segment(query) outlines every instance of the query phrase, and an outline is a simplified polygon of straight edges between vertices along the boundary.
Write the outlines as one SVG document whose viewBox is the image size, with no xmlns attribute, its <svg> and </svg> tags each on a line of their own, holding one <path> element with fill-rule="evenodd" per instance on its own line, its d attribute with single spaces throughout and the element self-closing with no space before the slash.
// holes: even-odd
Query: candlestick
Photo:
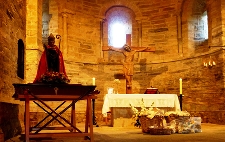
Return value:
<svg viewBox="0 0 225 142">
<path fill-rule="evenodd" d="M 92 85 L 95 85 L 95 78 L 92 78 Z"/>
<path fill-rule="evenodd" d="M 180 77 L 179 81 L 180 79 L 180 94 L 182 94 L 182 79 Z"/>
</svg>

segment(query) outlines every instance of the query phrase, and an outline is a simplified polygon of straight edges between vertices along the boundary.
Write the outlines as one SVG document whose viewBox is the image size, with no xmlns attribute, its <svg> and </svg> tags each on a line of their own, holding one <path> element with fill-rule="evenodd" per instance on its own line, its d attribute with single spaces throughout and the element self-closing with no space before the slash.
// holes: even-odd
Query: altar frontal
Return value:
<svg viewBox="0 0 225 142">
<path fill-rule="evenodd" d="M 107 112 L 111 111 L 111 123 L 110 125 L 114 127 L 134 127 L 134 120 L 131 119 L 134 114 L 131 108 L 131 105 L 137 107 L 141 107 L 142 98 L 146 107 L 151 107 L 151 106 L 154 101 L 154 107 L 155 107 L 159 108 L 165 112 L 170 111 L 180 111 L 180 105 L 177 94 L 106 94 L 104 98 L 103 108 L 102 109 L 102 113 L 104 117 L 107 117 Z"/>
</svg>

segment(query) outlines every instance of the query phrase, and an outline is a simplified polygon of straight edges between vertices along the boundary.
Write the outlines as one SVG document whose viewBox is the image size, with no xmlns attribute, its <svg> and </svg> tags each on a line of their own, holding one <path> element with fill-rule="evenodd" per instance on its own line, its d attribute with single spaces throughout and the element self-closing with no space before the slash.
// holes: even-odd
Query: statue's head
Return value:
<svg viewBox="0 0 225 142">
<path fill-rule="evenodd" d="M 123 46 L 124 50 L 125 50 L 129 52 L 131 51 L 131 49 L 129 45 L 126 44 Z"/>
<path fill-rule="evenodd" d="M 53 34 L 51 33 L 49 37 L 48 38 L 48 45 L 51 47 L 53 47 L 55 43 L 55 38 Z"/>
</svg>

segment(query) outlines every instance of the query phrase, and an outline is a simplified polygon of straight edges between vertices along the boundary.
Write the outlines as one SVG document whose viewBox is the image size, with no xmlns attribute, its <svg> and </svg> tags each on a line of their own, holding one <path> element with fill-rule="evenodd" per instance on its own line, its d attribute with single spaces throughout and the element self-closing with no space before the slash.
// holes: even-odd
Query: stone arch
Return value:
<svg viewBox="0 0 225 142">
<path fill-rule="evenodd" d="M 132 19 L 132 26 L 135 28 L 132 28 L 132 39 L 131 44 L 135 46 L 139 46 L 140 40 L 142 40 L 138 37 L 140 37 L 141 29 L 140 25 L 142 18 L 143 18 L 141 13 L 138 7 L 131 2 L 130 2 L 126 0 L 121 0 L 123 1 L 117 2 L 119 1 L 109 2 L 103 5 L 101 11 L 100 9 L 100 14 L 99 16 L 103 18 L 103 22 L 102 27 L 103 31 L 102 36 L 103 39 L 108 39 L 108 25 L 106 17 L 106 13 L 110 10 L 117 7 L 126 8 L 132 11 L 133 15 L 134 15 Z M 106 52 L 108 53 L 103 53 L 103 58 L 110 61 L 113 60 L 114 56 L 116 61 L 117 60 L 121 61 L 123 58 L 122 54 L 117 56 L 117 53 L 113 54 L 113 56 L 111 52 Z M 103 40 L 103 46 L 108 46 L 108 40 Z M 136 54 L 134 58 L 138 60 L 139 54 Z M 118 59 L 117 58 L 118 56 Z"/>
<path fill-rule="evenodd" d="M 43 0 L 42 9 L 42 39 L 43 43 L 47 43 L 47 39 L 51 32 L 55 37 L 59 32 L 59 27 L 58 22 L 59 24 L 58 20 L 59 22 L 58 11 L 59 11 L 58 2 L 57 0 Z M 56 40 L 56 41 L 58 45 L 58 40 Z"/>
<path fill-rule="evenodd" d="M 195 24 L 200 22 L 196 22 L 201 20 L 198 19 L 200 15 L 201 16 L 206 9 L 206 0 L 200 1 L 202 0 L 185 0 L 182 5 L 181 9 L 182 15 L 182 34 L 183 48 L 185 53 L 191 54 L 196 51 L 195 47 L 200 45 L 207 44 L 207 39 L 205 40 L 196 40 L 195 34 L 196 35 L 197 33 L 195 29 L 194 29 L 196 25 Z"/>
<path fill-rule="evenodd" d="M 109 1 L 103 5 L 99 13 L 100 18 L 101 17 L 105 17 L 105 14 L 108 10 L 109 9 L 112 7 L 118 6 L 122 6 L 132 9 L 135 14 L 137 20 L 139 17 L 142 17 L 142 15 L 139 9 L 136 5 L 131 2 L 127 0 L 121 0 L 119 1 Z"/>
</svg>

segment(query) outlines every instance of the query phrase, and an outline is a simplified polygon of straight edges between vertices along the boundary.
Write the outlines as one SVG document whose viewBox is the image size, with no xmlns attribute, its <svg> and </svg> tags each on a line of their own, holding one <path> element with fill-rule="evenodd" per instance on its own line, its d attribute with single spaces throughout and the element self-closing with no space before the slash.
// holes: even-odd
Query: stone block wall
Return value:
<svg viewBox="0 0 225 142">
<path fill-rule="evenodd" d="M 159 93 L 170 93 L 179 94 L 179 78 L 183 78 L 183 92 L 185 96 L 183 102 L 183 109 L 191 112 L 196 111 L 218 111 L 224 109 L 223 100 L 223 90 L 224 84 L 223 77 L 223 51 L 218 48 L 208 48 L 208 45 L 221 45 L 220 35 L 216 38 L 212 36 L 223 31 L 219 28 L 220 22 L 215 20 L 222 15 L 217 14 L 217 18 L 211 15 L 221 12 L 217 7 L 221 4 L 209 0 L 206 7 L 210 7 L 207 12 L 210 20 L 209 25 L 209 39 L 202 44 L 194 38 L 195 31 L 192 29 L 195 23 L 189 13 L 201 14 L 201 11 L 192 11 L 199 5 L 203 10 L 207 1 L 171 1 L 168 3 L 163 3 L 160 1 L 147 1 L 139 3 L 138 1 L 124 1 L 120 2 L 110 1 L 104 1 L 103 3 L 93 2 L 88 2 L 80 3 L 69 1 L 60 3 L 60 6 L 56 10 L 54 1 L 50 7 L 52 16 L 49 21 L 59 22 L 57 23 L 52 22 L 52 26 L 49 26 L 50 30 L 56 29 L 58 24 L 58 31 L 60 35 L 64 34 L 65 19 L 66 17 L 67 37 L 67 52 L 63 53 L 65 60 L 66 71 L 72 83 L 92 84 L 92 77 L 96 78 L 97 89 L 101 92 L 96 101 L 96 115 L 100 118 L 103 101 L 108 87 L 117 88 L 116 84 L 113 82 L 116 74 L 123 74 L 122 67 L 123 56 L 118 53 L 106 51 L 101 51 L 101 46 L 107 44 L 107 29 L 101 29 L 101 21 L 104 22 L 105 13 L 111 6 L 118 5 L 128 7 L 133 10 L 136 16 L 136 20 L 141 24 L 141 45 L 144 46 L 156 47 L 156 51 L 152 53 L 136 53 L 135 60 L 133 82 L 133 93 L 144 93 L 145 89 L 151 86 L 159 88 Z M 216 61 L 217 65 L 211 68 L 207 68 L 203 66 L 203 62 L 211 58 Z M 121 79 L 118 87 L 118 93 L 125 93 L 125 80 Z M 82 114 L 85 103 L 79 103 L 77 108 Z M 181 16 L 182 36 L 178 35 L 181 29 L 179 29 L 179 16 Z M 178 46 L 178 38 L 183 38 L 182 47 Z M 136 32 L 134 33 L 135 40 L 140 35 Z M 33 80 L 34 76 L 30 75 L 27 80 Z M 29 72 L 36 72 L 36 68 L 32 68 Z M 209 112 L 203 116 L 209 118 Z M 189 6 L 182 7 L 182 3 Z M 177 14 L 183 9 L 183 13 Z M 58 13 L 59 17 L 53 15 Z M 202 19 L 198 18 L 195 20 L 199 21 Z M 34 60 L 29 58 L 28 62 Z M 214 98 L 218 98 L 222 101 L 219 101 Z M 34 111 L 37 108 L 33 106 Z"/>
<path fill-rule="evenodd" d="M 97 1 L 60 1 L 54 0 L 49 2 L 49 6 L 43 7 L 42 3 L 47 4 L 46 2 L 29 0 L 13 1 L 12 0 L 5 2 L 0 2 L 0 64 L 2 68 L 0 70 L 0 100 L 2 107 L 0 109 L 4 111 L 13 106 L 15 112 L 11 112 L 17 114 L 23 131 L 23 103 L 12 98 L 14 91 L 12 83 L 32 83 L 35 77 L 40 56 L 43 50 L 42 42 L 42 37 L 46 39 L 46 35 L 42 36 L 42 12 L 48 8 L 49 19 L 43 21 L 50 21 L 44 26 L 45 33 L 48 31 L 63 36 L 61 46 L 65 60 L 66 71 L 72 83 L 92 84 L 92 78 L 96 77 L 96 89 L 100 91 L 95 105 L 97 121 L 103 121 L 101 113 L 104 97 L 107 92 L 108 87 L 117 88 L 117 86 L 114 81 L 116 75 L 123 74 L 122 67 L 123 56 L 114 52 L 102 51 L 102 47 L 107 39 L 107 30 L 102 27 L 105 19 L 105 12 L 113 6 L 124 6 L 130 8 L 135 14 L 136 29 L 133 36 L 135 41 L 134 44 L 138 46 L 147 46 L 156 48 L 156 52 L 136 53 L 134 65 L 133 88 L 133 93 L 144 93 L 145 89 L 151 86 L 157 87 L 160 93 L 168 93 L 179 94 L 179 78 L 183 78 L 183 109 L 188 111 L 195 116 L 201 116 L 204 122 L 224 124 L 224 72 L 224 50 L 219 48 L 208 48 L 209 45 L 218 46 L 223 45 L 224 39 L 223 33 L 224 13 L 222 9 L 225 2 L 210 0 L 200 2 L 206 2 L 209 22 L 209 38 L 202 44 L 198 46 L 193 46 L 195 41 L 191 35 L 194 29 L 190 30 L 193 26 L 188 13 L 192 13 L 193 1 L 170 1 L 166 3 L 164 0 L 130 1 L 126 0 L 120 1 L 107 0 Z M 24 41 L 26 49 L 26 64 L 25 81 L 17 76 L 17 43 L 20 38 Z M 82 122 L 84 118 L 84 112 L 85 102 L 81 101 L 76 105 L 79 122 Z M 34 116 L 39 118 L 45 114 L 33 104 L 31 109 Z M 210 68 L 203 66 L 203 62 L 212 58 L 218 64 Z M 126 92 L 124 79 L 120 79 L 121 82 L 118 87 L 118 91 L 121 94 Z M 59 102 L 53 102 L 52 107 L 57 106 Z M 2 118 L 5 118 L 0 115 L 0 123 L 2 126 Z M 181 6 L 186 4 L 190 5 L 186 8 Z M 10 134 L 7 138 L 13 136 L 12 132 Z M 59 45 L 59 39 L 55 42 Z M 17 112 L 18 107 L 21 111 Z"/>
<path fill-rule="evenodd" d="M 220 112 L 219 110 L 224 110 L 223 84 L 222 69 L 221 65 L 223 53 L 223 50 L 219 50 L 211 57 L 218 59 L 214 61 L 216 61 L 217 65 L 211 68 L 204 67 L 203 65 L 202 58 L 205 57 L 198 56 L 181 60 L 168 60 L 163 62 L 159 62 L 142 64 L 135 64 L 134 68 L 135 68 L 133 84 L 133 94 L 143 94 L 147 88 L 151 85 L 158 88 L 161 94 L 175 94 L 179 95 L 179 78 L 183 78 L 183 110 L 190 112 L 202 112 L 200 113 L 204 118 L 208 118 L 208 120 L 204 119 L 203 122 L 207 122 L 214 123 L 213 117 L 214 111 L 218 113 L 215 115 L 222 115 L 222 111 Z M 117 87 L 114 81 L 114 75 L 117 73 L 122 73 L 121 66 L 123 65 L 115 64 L 107 64 L 100 63 L 97 65 L 89 64 L 85 64 L 82 66 L 78 65 L 74 66 L 77 73 L 69 72 L 71 75 L 71 80 L 74 82 L 79 82 L 82 84 L 91 84 L 93 75 L 96 79 L 96 89 L 101 91 L 96 100 L 95 107 L 95 113 L 97 117 L 97 121 L 105 121 L 102 117 L 101 112 L 105 94 L 107 94 L 107 88 L 112 87 L 116 89 Z M 79 102 L 76 107 L 79 113 L 84 113 L 86 104 L 85 102 Z M 121 79 L 121 83 L 119 84 L 118 91 L 119 93 L 123 94 L 126 92 L 125 87 L 125 80 Z M 52 103 L 51 106 L 57 106 L 56 103 Z M 119 69 L 115 69 L 116 66 Z M 38 111 L 34 109 L 33 109 L 33 111 Z M 42 110 L 38 110 L 40 112 Z"/>
<path fill-rule="evenodd" d="M 24 107 L 17 104 L 13 104 L 9 103 L 0 102 L 0 128 L 4 134 L 4 139 L 6 140 L 10 138 L 14 137 L 20 134 L 21 134 L 24 129 L 23 122 L 24 122 L 24 118 L 23 114 L 24 110 Z"/>
<path fill-rule="evenodd" d="M 17 76 L 18 64 L 17 66 L 18 60 L 18 47 L 19 41 L 23 42 L 26 46 L 26 1 L 21 0 L 19 1 L 10 0 L 6 1 L 0 1 L 0 68 L 0 124 L 0 128 L 4 134 L 4 139 L 6 140 L 17 135 L 21 133 L 23 128 L 22 124 L 23 124 L 23 110 L 23 105 L 20 101 L 16 100 L 12 97 L 14 93 L 13 83 L 23 83 L 26 81 L 21 78 Z"/>
</svg>

